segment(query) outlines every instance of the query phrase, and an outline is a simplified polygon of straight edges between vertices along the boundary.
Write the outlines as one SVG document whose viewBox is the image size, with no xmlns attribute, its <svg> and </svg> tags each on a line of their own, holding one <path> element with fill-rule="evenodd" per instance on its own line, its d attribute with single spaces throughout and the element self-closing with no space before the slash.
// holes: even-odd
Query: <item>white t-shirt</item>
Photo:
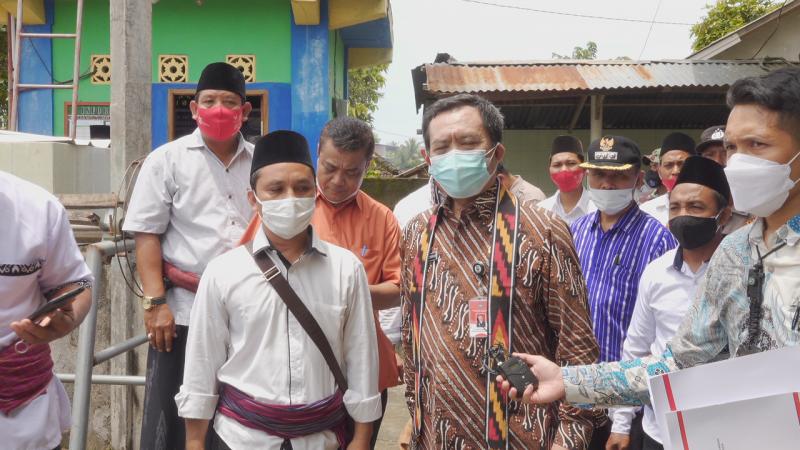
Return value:
<svg viewBox="0 0 800 450">
<path fill-rule="evenodd" d="M 145 160 L 135 185 L 123 227 L 124 231 L 160 234 L 163 258 L 181 270 L 202 275 L 207 263 L 215 257 L 236 246 L 253 215 L 247 198 L 252 160 L 253 146 L 241 137 L 236 154 L 227 166 L 206 146 L 198 129 L 193 133 L 157 148 Z M 194 294 L 177 286 L 167 292 L 168 303 L 177 325 L 188 325 Z"/>
<path fill-rule="evenodd" d="M 79 282 L 89 286 L 93 281 L 91 273 L 76 243 L 65 209 L 54 196 L 38 186 L 0 170 L 0 212 L 3 216 L 0 237 L 0 349 L 13 344 L 17 338 L 9 324 L 28 316 L 46 301 L 45 295 L 68 284 Z M 70 412 L 69 399 L 60 381 L 54 375 L 45 393 L 7 416 L 0 413 L 0 448 L 29 450 L 52 449 L 60 444 L 62 433 L 70 427 Z"/>
</svg>

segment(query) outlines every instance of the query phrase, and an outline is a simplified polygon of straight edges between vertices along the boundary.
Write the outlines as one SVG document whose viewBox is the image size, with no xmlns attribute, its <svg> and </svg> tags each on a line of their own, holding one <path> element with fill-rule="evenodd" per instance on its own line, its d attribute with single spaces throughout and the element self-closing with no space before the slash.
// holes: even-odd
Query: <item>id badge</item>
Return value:
<svg viewBox="0 0 800 450">
<path fill-rule="evenodd" d="M 488 301 L 486 297 L 469 299 L 469 336 L 472 338 L 486 338 L 488 335 Z"/>
</svg>

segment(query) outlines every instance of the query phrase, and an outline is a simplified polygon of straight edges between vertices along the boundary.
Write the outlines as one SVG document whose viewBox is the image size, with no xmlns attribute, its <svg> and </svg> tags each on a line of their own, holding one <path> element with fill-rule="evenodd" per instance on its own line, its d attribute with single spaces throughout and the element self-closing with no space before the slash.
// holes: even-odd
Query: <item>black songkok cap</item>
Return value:
<svg viewBox="0 0 800 450">
<path fill-rule="evenodd" d="M 581 141 L 574 136 L 564 135 L 560 135 L 553 140 L 551 150 L 551 156 L 560 153 L 568 152 L 583 156 L 583 147 Z"/>
<path fill-rule="evenodd" d="M 281 163 L 298 163 L 307 165 L 315 172 L 312 162 L 308 144 L 306 139 L 300 134 L 296 132 L 287 130 L 278 130 L 261 137 L 255 144 L 251 169 L 251 175 L 261 168 L 272 164 Z"/>
<path fill-rule="evenodd" d="M 592 142 L 588 150 L 588 157 L 586 162 L 580 164 L 580 168 L 591 169 L 616 170 L 625 170 L 635 167 L 640 167 L 642 160 L 641 153 L 637 144 L 633 141 L 622 136 L 606 136 Z"/>
<path fill-rule="evenodd" d="M 676 186 L 685 183 L 691 183 L 705 186 L 717 192 L 727 199 L 730 205 L 732 200 L 730 188 L 722 166 L 714 160 L 699 156 L 691 156 L 684 161 L 683 166 L 676 180 Z"/>
<path fill-rule="evenodd" d="M 689 136 L 683 133 L 675 132 L 666 136 L 662 142 L 660 156 L 663 160 L 664 155 L 670 151 L 675 150 L 685 151 L 692 155 L 696 154 L 695 147 L 695 141 Z"/>
<path fill-rule="evenodd" d="M 222 62 L 216 62 L 208 65 L 203 69 L 198 82 L 196 90 L 196 95 L 201 91 L 207 89 L 230 91 L 240 96 L 243 103 L 246 101 L 246 95 L 245 80 L 243 74 L 236 68 L 229 64 Z"/>
</svg>

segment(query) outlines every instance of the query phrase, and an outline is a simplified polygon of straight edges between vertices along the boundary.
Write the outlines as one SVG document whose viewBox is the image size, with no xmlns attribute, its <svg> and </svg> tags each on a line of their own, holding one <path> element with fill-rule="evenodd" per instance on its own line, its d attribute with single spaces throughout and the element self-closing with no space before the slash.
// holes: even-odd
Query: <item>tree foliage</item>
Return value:
<svg viewBox="0 0 800 450">
<path fill-rule="evenodd" d="M 384 75 L 388 67 L 388 64 L 383 64 L 363 68 L 353 69 L 348 72 L 348 115 L 352 116 L 371 124 L 373 123 L 373 113 L 376 111 L 378 102 L 383 95 L 380 91 L 384 87 L 386 80 Z"/>
<path fill-rule="evenodd" d="M 419 151 L 422 144 L 415 137 L 411 137 L 401 144 L 394 144 L 398 147 L 396 150 L 387 155 L 387 160 L 393 165 L 402 171 L 413 168 L 424 162 Z"/>
<path fill-rule="evenodd" d="M 706 6 L 707 14 L 700 22 L 692 26 L 691 31 L 694 41 L 692 46 L 694 51 L 698 51 L 720 38 L 771 11 L 778 6 L 773 0 L 717 0 L 714 4 Z"/>
<path fill-rule="evenodd" d="M 575 46 L 571 55 L 561 55 L 557 53 L 552 53 L 552 59 L 570 59 L 591 60 L 596 59 L 597 55 L 598 47 L 596 43 L 592 41 L 588 41 L 585 47 Z"/>
</svg>

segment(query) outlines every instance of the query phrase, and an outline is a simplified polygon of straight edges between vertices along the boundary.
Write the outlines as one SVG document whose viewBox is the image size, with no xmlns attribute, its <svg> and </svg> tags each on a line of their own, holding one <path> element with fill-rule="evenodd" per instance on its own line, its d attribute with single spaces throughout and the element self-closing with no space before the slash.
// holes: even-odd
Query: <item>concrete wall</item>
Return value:
<svg viewBox="0 0 800 450">
<path fill-rule="evenodd" d="M 568 134 L 565 130 L 506 130 L 503 134 L 503 142 L 507 150 L 505 158 L 505 165 L 511 173 L 522 176 L 526 180 L 539 187 L 549 195 L 555 192 L 556 188 L 550 179 L 548 170 L 549 156 L 552 141 L 557 135 Z M 663 137 L 674 131 L 681 131 L 698 140 L 702 130 L 604 130 L 605 134 L 625 136 L 637 142 L 643 154 L 648 154 L 654 149 L 659 147 Z M 589 130 L 576 130 L 572 133 L 583 142 L 584 149 L 588 149 L 589 143 Z"/>
<path fill-rule="evenodd" d="M 757 30 L 745 35 L 741 42 L 723 51 L 711 58 L 719 60 L 748 59 L 767 57 L 782 57 L 789 61 L 800 61 L 800 7 L 781 17 L 779 26 L 776 31 L 777 20 L 765 25 Z M 763 44 L 763 49 L 758 50 Z M 770 36 L 774 30 L 774 35 Z"/>
<path fill-rule="evenodd" d="M 110 150 L 106 149 L 55 142 L 44 142 L 40 143 L 0 143 L 0 170 L 8 172 L 41 186 L 52 193 L 107 193 L 112 191 L 110 184 Z"/>
</svg>

